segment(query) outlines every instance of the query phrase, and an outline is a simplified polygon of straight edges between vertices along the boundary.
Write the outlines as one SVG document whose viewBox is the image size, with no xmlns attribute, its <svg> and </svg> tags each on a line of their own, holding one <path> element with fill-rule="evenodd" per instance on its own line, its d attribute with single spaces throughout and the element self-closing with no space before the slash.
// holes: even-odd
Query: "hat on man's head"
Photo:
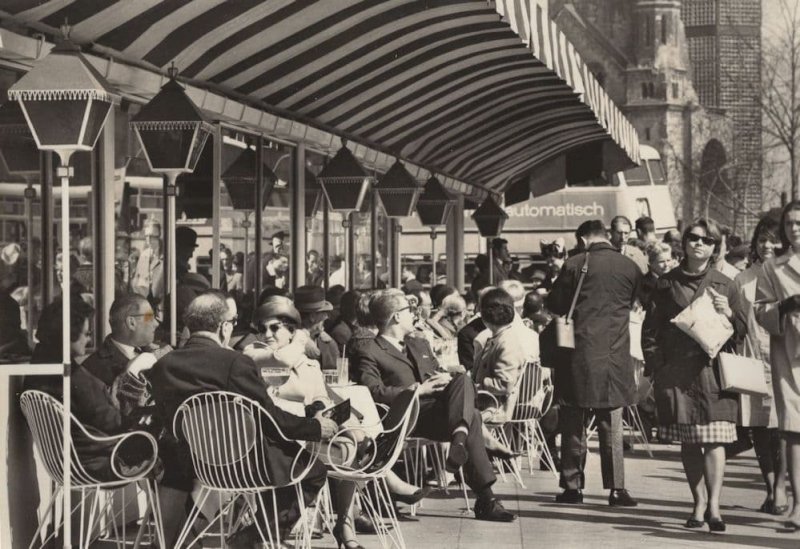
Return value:
<svg viewBox="0 0 800 549">
<path fill-rule="evenodd" d="M 286 238 L 286 235 L 284 231 L 278 231 L 271 236 L 271 239 L 273 239 L 277 238 L 283 240 Z"/>
<path fill-rule="evenodd" d="M 175 235 L 176 248 L 182 249 L 191 248 L 198 248 L 197 239 L 198 235 L 193 229 L 184 226 L 176 227 Z"/>
<path fill-rule="evenodd" d="M 297 325 L 301 325 L 301 318 L 297 309 L 289 298 L 278 295 L 274 295 L 267 298 L 256 310 L 253 319 L 254 325 L 272 318 L 288 319 L 294 321 Z"/>
<path fill-rule="evenodd" d="M 315 286 L 299 286 L 295 291 L 294 296 L 294 304 L 297 310 L 301 312 L 327 312 L 333 310 L 333 305 L 325 299 L 325 293 L 324 288 Z"/>
<path fill-rule="evenodd" d="M 416 292 L 424 291 L 424 286 L 419 281 L 415 279 L 411 279 L 406 281 L 403 285 L 402 289 L 403 289 L 404 293 L 408 294 Z"/>
</svg>

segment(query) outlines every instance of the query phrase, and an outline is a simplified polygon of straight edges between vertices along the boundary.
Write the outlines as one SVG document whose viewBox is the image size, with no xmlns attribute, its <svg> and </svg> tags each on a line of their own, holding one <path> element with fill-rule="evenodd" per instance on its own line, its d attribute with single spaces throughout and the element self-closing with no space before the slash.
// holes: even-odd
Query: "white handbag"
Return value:
<svg viewBox="0 0 800 549">
<path fill-rule="evenodd" d="M 731 392 L 753 395 L 770 395 L 766 381 L 764 364 L 762 360 L 752 356 L 748 340 L 745 337 L 744 352 L 745 356 L 732 353 L 720 352 L 718 358 L 721 390 Z"/>
</svg>

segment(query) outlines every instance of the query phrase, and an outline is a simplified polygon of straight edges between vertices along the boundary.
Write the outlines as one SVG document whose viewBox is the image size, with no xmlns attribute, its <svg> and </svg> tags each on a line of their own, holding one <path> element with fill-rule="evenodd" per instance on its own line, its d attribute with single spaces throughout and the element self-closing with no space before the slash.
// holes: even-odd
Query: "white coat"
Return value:
<svg viewBox="0 0 800 549">
<path fill-rule="evenodd" d="M 794 295 L 800 294 L 800 257 L 792 252 L 766 261 L 760 273 L 757 284 L 754 308 L 756 319 L 770 334 L 770 354 L 772 366 L 772 379 L 779 426 L 781 430 L 800 433 L 800 311 L 783 316 L 779 312 L 780 302 Z"/>
</svg>

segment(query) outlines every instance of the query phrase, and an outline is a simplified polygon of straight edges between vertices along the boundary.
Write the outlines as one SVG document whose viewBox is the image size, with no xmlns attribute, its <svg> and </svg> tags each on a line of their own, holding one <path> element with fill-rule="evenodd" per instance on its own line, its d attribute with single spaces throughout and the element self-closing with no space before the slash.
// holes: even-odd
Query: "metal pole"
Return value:
<svg viewBox="0 0 800 549">
<path fill-rule="evenodd" d="M 494 274 L 493 253 L 493 249 L 491 245 L 488 246 L 489 269 L 489 284 L 492 285 L 494 284 Z"/>
<path fill-rule="evenodd" d="M 402 227 L 398 219 L 392 219 L 391 252 L 391 277 L 392 287 L 396 288 L 401 285 L 400 244 L 400 239 L 402 232 Z"/>
<path fill-rule="evenodd" d="M 372 191 L 370 212 L 371 216 L 371 221 L 370 225 L 371 233 L 371 253 L 372 261 L 371 284 L 372 288 L 378 288 L 378 266 L 377 262 L 378 256 L 378 229 L 377 225 L 378 221 L 378 209 L 377 192 L 374 188 Z"/>
<path fill-rule="evenodd" d="M 447 223 L 446 238 L 447 268 L 448 284 L 456 288 L 462 293 L 464 290 L 465 266 L 464 241 L 465 237 L 464 228 L 464 195 L 458 194 Z"/>
<path fill-rule="evenodd" d="M 264 168 L 263 164 L 264 160 L 263 150 L 264 146 L 264 140 L 263 136 L 259 135 L 256 142 L 256 187 L 254 223 L 255 227 L 254 231 L 255 273 L 255 279 L 252 283 L 254 289 L 253 306 L 254 311 L 260 294 L 263 274 L 262 269 L 262 237 L 263 227 L 262 218 L 264 207 L 263 198 L 264 172 Z"/>
<path fill-rule="evenodd" d="M 213 139 L 212 172 L 212 249 L 211 260 L 212 288 L 219 288 L 221 284 L 220 259 L 219 248 L 220 250 L 221 199 L 220 195 L 221 191 L 221 173 L 222 155 L 223 147 L 221 126 L 217 123 L 214 128 Z"/>
<path fill-rule="evenodd" d="M 173 347 L 177 347 L 177 298 L 176 294 L 177 280 L 177 266 L 175 233 L 176 229 L 176 181 L 178 173 L 170 171 L 167 175 L 168 180 L 167 189 L 167 227 L 165 232 L 169 235 L 167 248 L 168 260 L 168 283 L 167 292 L 169 296 L 170 324 L 170 343 Z"/>
<path fill-rule="evenodd" d="M 71 277 L 69 256 L 70 250 L 69 227 L 70 223 L 69 206 L 69 181 L 74 172 L 73 168 L 68 165 L 73 151 L 67 150 L 58 150 L 58 154 L 61 162 L 58 172 L 61 182 L 61 229 L 62 251 L 62 354 L 63 372 L 62 385 L 64 414 L 62 426 L 63 440 L 62 458 L 63 474 L 63 548 L 71 548 L 71 449 L 70 445 L 71 435 L 71 395 L 70 320 L 71 296 L 70 287 Z"/>
<path fill-rule="evenodd" d="M 33 201 L 36 197 L 36 192 L 32 185 L 32 181 L 29 180 L 25 193 L 25 212 L 27 223 L 27 282 L 28 287 L 27 296 L 27 314 L 26 323 L 28 344 L 32 348 L 34 343 L 33 336 L 34 327 L 33 323 L 34 295 L 33 276 L 34 272 L 33 267 L 34 258 L 33 253 L 33 232 L 32 230 L 34 222 L 33 211 Z M 40 284 L 45 284 L 43 275 L 40 280 Z"/>
<path fill-rule="evenodd" d="M 294 152 L 294 183 L 291 190 L 291 210 L 290 214 L 291 226 L 291 267 L 290 274 L 292 291 L 306 283 L 306 266 L 305 262 L 306 252 L 305 198 L 305 157 L 305 147 L 303 143 L 299 143 Z"/>
<path fill-rule="evenodd" d="M 436 248 L 435 243 L 437 236 L 436 227 L 432 227 L 430 236 L 431 240 L 431 256 L 432 260 L 431 281 L 432 286 L 437 283 L 437 267 Z"/>
<path fill-rule="evenodd" d="M 251 223 L 249 219 L 251 212 L 247 211 L 244 214 L 245 219 L 241 224 L 245 231 L 244 238 L 244 259 L 242 269 L 242 287 L 245 292 L 249 290 L 247 274 L 247 263 L 249 252 L 249 228 Z"/>
<path fill-rule="evenodd" d="M 342 223 L 345 234 L 345 254 L 343 265 L 345 270 L 344 275 L 346 287 L 346 291 L 354 287 L 353 265 L 351 264 L 354 246 L 353 237 L 352 221 L 353 213 L 348 213 Z"/>
<path fill-rule="evenodd" d="M 95 307 L 99 320 L 99 327 L 96 340 L 98 343 L 110 333 L 109 314 L 109 308 L 115 296 L 116 284 L 116 227 L 115 218 L 114 187 L 111 183 L 114 179 L 114 153 L 115 117 L 112 113 L 107 119 L 100 138 L 100 176 L 96 180 L 95 190 L 97 194 L 97 203 L 99 207 L 97 214 L 97 238 L 99 254 L 94 257 L 96 273 L 98 273 L 96 288 L 100 288 L 96 293 L 99 306 Z M 100 260 L 113 258 L 114 268 L 108 268 Z"/>
<path fill-rule="evenodd" d="M 321 198 L 323 211 L 323 242 L 322 246 L 323 266 L 323 286 L 326 292 L 329 288 L 329 275 L 330 277 L 329 260 L 330 246 L 329 207 L 327 197 L 323 194 Z"/>
</svg>

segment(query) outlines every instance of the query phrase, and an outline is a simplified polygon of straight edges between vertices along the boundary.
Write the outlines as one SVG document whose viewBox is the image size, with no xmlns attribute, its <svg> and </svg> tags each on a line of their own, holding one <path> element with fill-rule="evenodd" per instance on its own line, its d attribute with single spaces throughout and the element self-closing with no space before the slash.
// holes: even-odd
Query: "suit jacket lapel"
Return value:
<svg viewBox="0 0 800 549">
<path fill-rule="evenodd" d="M 412 362 L 405 354 L 400 352 L 397 348 L 388 341 L 379 335 L 377 338 L 376 336 L 376 341 L 381 348 L 393 357 L 406 363 L 409 367 L 414 368 L 414 364 Z"/>
</svg>

